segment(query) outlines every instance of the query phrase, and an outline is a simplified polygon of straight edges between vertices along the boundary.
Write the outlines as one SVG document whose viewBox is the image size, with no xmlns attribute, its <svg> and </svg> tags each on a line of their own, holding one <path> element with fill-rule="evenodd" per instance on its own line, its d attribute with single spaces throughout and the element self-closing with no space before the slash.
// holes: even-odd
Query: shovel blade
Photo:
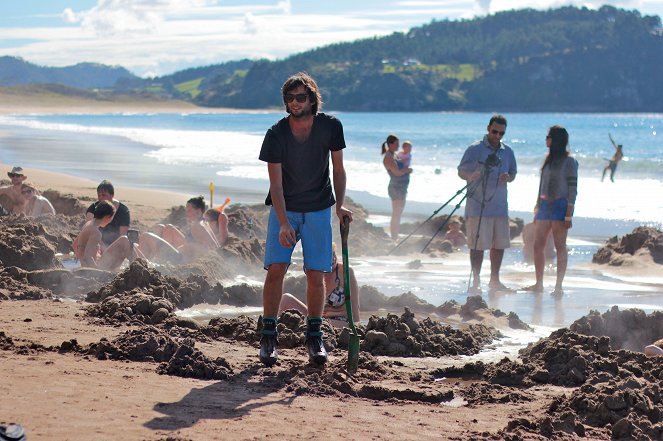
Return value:
<svg viewBox="0 0 663 441">
<path fill-rule="evenodd" d="M 349 340 L 348 349 L 347 372 L 354 374 L 358 369 L 359 358 L 360 342 L 360 337 L 356 334 L 351 334 Z"/>
</svg>

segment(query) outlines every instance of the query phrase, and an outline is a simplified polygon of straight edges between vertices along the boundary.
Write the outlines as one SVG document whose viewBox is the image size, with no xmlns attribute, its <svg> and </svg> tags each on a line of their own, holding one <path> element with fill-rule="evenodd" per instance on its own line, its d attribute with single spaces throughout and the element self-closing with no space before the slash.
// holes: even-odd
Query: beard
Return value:
<svg viewBox="0 0 663 441">
<path fill-rule="evenodd" d="M 312 110 L 310 106 L 301 109 L 297 111 L 293 111 L 292 109 L 289 109 L 289 112 L 292 117 L 296 119 L 308 117 L 312 115 Z"/>
</svg>

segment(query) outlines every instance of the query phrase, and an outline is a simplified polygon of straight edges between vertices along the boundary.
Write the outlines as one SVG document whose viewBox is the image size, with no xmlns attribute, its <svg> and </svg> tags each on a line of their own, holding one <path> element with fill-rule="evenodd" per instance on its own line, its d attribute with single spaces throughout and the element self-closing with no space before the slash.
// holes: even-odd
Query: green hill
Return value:
<svg viewBox="0 0 663 441">
<path fill-rule="evenodd" d="M 313 75 L 322 89 L 326 107 L 338 110 L 369 111 L 432 111 L 455 110 L 546 111 L 663 111 L 663 35 L 660 18 L 605 6 L 596 11 L 583 8 L 567 7 L 545 11 L 527 9 L 499 13 L 469 20 L 432 22 L 404 33 L 332 45 L 305 52 L 277 61 L 256 61 L 251 67 L 204 80 L 193 97 L 197 105 L 250 108 L 281 106 L 279 87 L 290 74 L 303 69 Z"/>
</svg>

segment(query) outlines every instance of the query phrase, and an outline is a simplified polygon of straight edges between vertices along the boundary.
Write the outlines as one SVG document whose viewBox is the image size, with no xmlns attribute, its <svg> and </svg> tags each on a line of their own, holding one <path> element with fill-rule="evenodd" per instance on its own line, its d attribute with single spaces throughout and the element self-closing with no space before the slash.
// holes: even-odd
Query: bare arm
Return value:
<svg viewBox="0 0 663 441">
<path fill-rule="evenodd" d="M 336 201 L 336 212 L 340 222 L 342 222 L 345 216 L 349 217 L 351 223 L 353 212 L 343 207 L 347 180 L 346 174 L 343 163 L 343 154 L 342 149 L 338 151 L 333 151 L 331 154 L 333 169 L 333 182 Z"/>
<path fill-rule="evenodd" d="M 615 141 L 613 139 L 610 133 L 609 134 L 609 138 L 611 142 L 615 149 L 617 149 L 617 145 Z"/>
<path fill-rule="evenodd" d="M 218 243 L 212 232 L 201 223 L 196 223 L 191 226 L 191 233 L 196 243 L 200 244 L 207 249 L 214 249 L 218 248 Z"/>
<path fill-rule="evenodd" d="M 96 258 L 99 247 L 102 237 L 102 235 L 98 228 L 93 228 L 87 236 L 87 241 L 85 242 L 85 246 L 81 260 L 81 267 L 90 267 L 97 268 Z"/>
<path fill-rule="evenodd" d="M 280 163 L 268 163 L 268 171 L 270 183 L 270 193 L 274 210 L 280 225 L 279 242 L 284 247 L 292 248 L 296 243 L 296 235 L 287 218 L 285 202 L 282 184 L 282 168 Z"/>
<path fill-rule="evenodd" d="M 384 166 L 393 174 L 396 176 L 401 176 L 412 173 L 412 168 L 407 168 L 399 169 L 394 159 L 391 155 L 385 154 L 383 161 Z"/>
</svg>

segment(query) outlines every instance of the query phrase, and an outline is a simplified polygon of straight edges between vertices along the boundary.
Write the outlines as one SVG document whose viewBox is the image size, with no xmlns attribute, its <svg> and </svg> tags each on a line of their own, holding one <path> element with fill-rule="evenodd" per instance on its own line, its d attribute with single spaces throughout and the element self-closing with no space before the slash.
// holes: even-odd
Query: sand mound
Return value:
<svg viewBox="0 0 663 441">
<path fill-rule="evenodd" d="M 0 300 L 34 300 L 53 297 L 50 290 L 31 284 L 29 277 L 30 273 L 17 267 L 0 267 Z"/>
<path fill-rule="evenodd" d="M 85 352 L 102 360 L 106 359 L 148 362 L 152 361 L 161 362 L 157 369 L 157 373 L 192 378 L 221 380 L 229 378 L 233 368 L 222 358 L 211 360 L 194 347 L 195 341 L 191 339 L 184 339 L 179 344 L 163 331 L 153 327 L 144 327 L 144 328 L 125 332 L 112 341 L 102 339 L 99 343 L 91 344 Z"/>
<path fill-rule="evenodd" d="M 626 325 L 631 326 L 628 332 L 638 335 L 646 334 L 645 330 L 660 323 L 661 314 L 643 315 L 642 311 L 614 309 L 602 315 L 594 312 L 574 323 L 573 328 L 589 330 L 596 335 L 585 335 L 563 328 L 521 351 L 520 362 L 505 359 L 496 364 L 470 363 L 461 368 L 454 367 L 433 371 L 434 376 L 484 380 L 489 383 L 509 387 L 529 387 L 543 384 L 575 387 L 569 396 L 563 395 L 555 399 L 540 416 L 512 419 L 505 429 L 495 436 L 477 436 L 477 439 L 576 439 L 581 436 L 596 439 L 663 439 L 663 367 L 657 358 L 647 358 L 643 354 L 618 348 L 629 341 L 616 331 Z M 611 338 L 601 332 L 615 333 L 619 338 L 616 342 L 617 350 L 611 346 Z M 502 392 L 511 394 L 512 389 Z"/>
<path fill-rule="evenodd" d="M 610 346 L 614 349 L 626 349 L 631 351 L 640 352 L 646 346 L 663 337 L 663 311 L 655 311 L 648 315 L 644 311 L 637 309 L 628 309 L 621 311 L 616 305 L 601 315 L 598 311 L 592 311 L 587 315 L 575 321 L 569 328 L 577 333 L 595 336 L 606 336 L 610 338 Z"/>
<path fill-rule="evenodd" d="M 58 248 L 53 244 L 57 243 L 57 237 L 49 234 L 41 224 L 30 221 L 23 217 L 12 216 L 0 217 L 0 261 L 4 267 L 15 266 L 27 270 L 61 267 L 61 265 L 55 256 Z"/>
<path fill-rule="evenodd" d="M 361 344 L 361 349 L 376 355 L 415 357 L 455 355 L 468 355 L 478 353 L 481 348 L 502 335 L 494 329 L 481 325 L 471 325 L 465 329 L 455 329 L 448 325 L 444 325 L 429 318 L 419 321 L 409 309 L 405 307 L 405 312 L 399 317 L 394 314 L 389 314 L 385 317 L 373 316 L 369 318 L 368 324 L 365 328 L 365 337 Z"/>
<path fill-rule="evenodd" d="M 632 233 L 624 236 L 620 239 L 616 236 L 609 239 L 604 246 L 599 249 L 594 255 L 592 261 L 599 264 L 607 264 L 615 266 L 632 265 L 640 259 L 645 258 L 650 258 L 654 263 L 663 264 L 663 232 L 654 228 L 648 227 L 636 227 Z"/>
</svg>

